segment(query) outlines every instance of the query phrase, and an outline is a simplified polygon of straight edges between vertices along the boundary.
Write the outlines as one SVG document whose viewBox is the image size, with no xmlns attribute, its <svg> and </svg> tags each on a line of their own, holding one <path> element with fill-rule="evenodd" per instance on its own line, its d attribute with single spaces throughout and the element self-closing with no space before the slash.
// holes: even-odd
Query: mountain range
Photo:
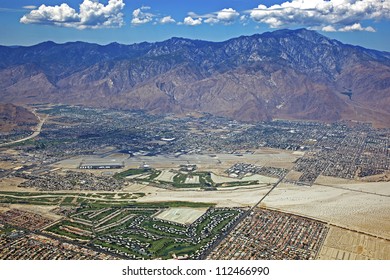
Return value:
<svg viewBox="0 0 390 280">
<path fill-rule="evenodd" d="M 123 109 L 141 109 L 151 113 L 171 113 L 204 112 L 250 122 L 275 119 L 312 120 L 325 121 L 352 120 L 370 122 L 379 127 L 390 127 L 390 53 L 373 50 L 341 43 L 310 30 L 300 29 L 296 30 L 280 30 L 235 38 L 222 42 L 211 42 L 173 37 L 163 42 L 126 45 L 115 43 L 103 45 L 81 42 L 60 43 L 46 42 L 28 47 L 16 46 L 10 47 L 0 46 L 0 102 L 25 103 L 51 102 Z"/>
</svg>

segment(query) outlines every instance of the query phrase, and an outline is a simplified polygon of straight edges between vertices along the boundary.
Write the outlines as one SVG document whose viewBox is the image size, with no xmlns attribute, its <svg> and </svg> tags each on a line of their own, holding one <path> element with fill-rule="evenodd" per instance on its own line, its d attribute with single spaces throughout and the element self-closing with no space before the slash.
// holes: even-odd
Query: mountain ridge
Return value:
<svg viewBox="0 0 390 280">
<path fill-rule="evenodd" d="M 221 42 L 212 42 L 174 37 L 165 41 L 154 43 L 145 42 L 129 45 L 114 43 L 104 45 L 76 42 L 60 44 L 45 42 L 34 46 L 16 48 L 0 47 L 0 97 L 7 102 L 35 102 L 46 101 L 125 109 L 140 109 L 155 113 L 180 113 L 194 111 L 211 113 L 245 121 L 256 121 L 282 118 L 327 121 L 348 120 L 367 121 L 379 126 L 390 126 L 390 53 L 367 49 L 359 46 L 348 45 L 306 29 L 284 30 L 234 38 Z"/>
</svg>

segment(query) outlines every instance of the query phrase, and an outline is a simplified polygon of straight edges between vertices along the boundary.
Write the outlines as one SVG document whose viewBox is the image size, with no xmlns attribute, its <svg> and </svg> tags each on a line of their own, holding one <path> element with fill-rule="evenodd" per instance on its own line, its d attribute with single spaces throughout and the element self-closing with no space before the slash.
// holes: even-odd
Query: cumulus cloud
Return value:
<svg viewBox="0 0 390 280">
<path fill-rule="evenodd" d="M 152 21 L 155 16 L 154 14 L 145 11 L 152 9 L 150 7 L 146 6 L 142 6 L 142 7 L 137 9 L 133 11 L 133 17 L 131 21 L 132 24 L 135 25 L 139 25 L 148 23 Z"/>
<path fill-rule="evenodd" d="M 32 10 L 29 14 L 23 16 L 19 21 L 26 24 L 49 24 L 60 25 L 64 26 L 68 24 L 76 25 L 81 22 L 81 17 L 76 11 L 76 10 L 68 6 L 68 5 L 64 3 L 59 6 L 58 5 L 54 6 L 50 6 L 42 5 L 36 10 Z"/>
<path fill-rule="evenodd" d="M 162 24 L 175 23 L 176 21 L 170 16 L 166 16 L 162 18 L 158 21 Z"/>
<path fill-rule="evenodd" d="M 295 25 L 302 25 L 326 31 L 374 31 L 373 27 L 362 27 L 361 22 L 365 20 L 371 20 L 390 19 L 390 0 L 294 0 L 286 2 L 268 7 L 262 4 L 252 10 L 248 11 L 249 15 L 254 21 L 264 23 L 273 28 Z"/>
<path fill-rule="evenodd" d="M 325 32 L 334 32 L 338 31 L 332 26 L 328 25 L 323 27 L 322 28 L 321 30 Z"/>
<path fill-rule="evenodd" d="M 183 24 L 187 25 L 194 26 L 202 24 L 202 18 L 198 17 L 200 18 L 195 19 L 190 16 L 189 16 L 184 19 Z"/>
<path fill-rule="evenodd" d="M 362 31 L 375 32 L 375 29 L 369 26 L 370 27 L 362 27 L 360 23 L 355 23 L 355 24 L 347 26 L 344 27 L 339 29 L 338 31 L 344 32 L 355 31 Z"/>
<path fill-rule="evenodd" d="M 24 15 L 20 20 L 21 23 L 28 24 L 38 24 L 53 25 L 67 27 L 71 27 L 79 29 L 91 28 L 120 27 L 124 24 L 123 15 L 122 11 L 125 5 L 122 0 L 109 0 L 107 5 L 102 4 L 97 0 L 85 0 L 80 5 L 79 12 L 69 6 L 68 4 L 64 3 L 60 5 L 50 6 L 42 5 L 37 9 L 32 10 L 29 14 Z"/>
<path fill-rule="evenodd" d="M 132 13 L 132 18 L 131 23 L 133 26 L 137 26 L 153 22 L 153 25 L 175 23 L 176 21 L 170 16 L 165 16 L 161 17 L 160 15 L 156 14 L 150 12 L 151 8 L 151 7 L 147 6 L 143 6 L 134 10 Z"/>
<path fill-rule="evenodd" d="M 230 23 L 234 21 L 240 14 L 235 10 L 231 8 L 225 8 L 220 11 L 216 12 L 216 18 L 220 21 L 224 22 L 225 23 Z"/>
<path fill-rule="evenodd" d="M 204 22 L 212 25 L 213 24 L 221 23 L 226 25 L 232 23 L 238 18 L 240 14 L 235 10 L 231 8 L 226 8 L 219 11 L 212 13 L 203 15 L 199 15 L 192 12 L 188 12 L 188 16 L 192 18 L 197 18 L 203 20 L 204 20 Z"/>
</svg>

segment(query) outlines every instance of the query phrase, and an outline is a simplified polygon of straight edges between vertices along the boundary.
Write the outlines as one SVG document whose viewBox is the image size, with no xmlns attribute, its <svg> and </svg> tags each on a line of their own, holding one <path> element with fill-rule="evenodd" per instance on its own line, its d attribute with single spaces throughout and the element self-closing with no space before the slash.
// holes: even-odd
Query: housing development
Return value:
<svg viewBox="0 0 390 280">
<path fill-rule="evenodd" d="M 0 259 L 245 259 L 266 259 L 270 260 L 291 259 L 390 259 L 390 129 L 373 127 L 368 123 L 352 122 L 321 123 L 281 120 L 247 123 L 201 113 L 174 115 L 150 115 L 140 111 L 126 111 L 51 104 L 31 104 L 29 109 L 40 117 L 40 127 L 32 138 L 24 132 L 14 132 L 2 135 L 0 150 Z"/>
</svg>

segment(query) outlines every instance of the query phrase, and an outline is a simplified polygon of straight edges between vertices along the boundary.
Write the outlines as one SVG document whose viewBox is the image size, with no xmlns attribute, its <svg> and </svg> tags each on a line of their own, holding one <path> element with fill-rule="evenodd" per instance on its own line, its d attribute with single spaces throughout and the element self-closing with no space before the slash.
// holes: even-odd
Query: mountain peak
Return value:
<svg viewBox="0 0 390 280">
<path fill-rule="evenodd" d="M 58 45 L 58 44 L 53 41 L 52 41 L 48 40 L 50 41 L 45 41 L 34 46 L 46 47 L 50 47 Z"/>
<path fill-rule="evenodd" d="M 0 48 L 0 99 L 9 102 L 48 102 L 81 103 L 85 105 L 144 110 L 159 113 L 183 112 L 193 110 L 248 121 L 255 121 L 274 118 L 285 118 L 333 121 L 343 119 L 349 119 L 390 123 L 390 59 L 389 54 L 344 44 L 326 37 L 313 30 L 302 29 L 292 30 L 284 29 L 276 31 L 235 38 L 222 42 L 211 42 L 174 37 L 165 41 L 156 43 L 142 43 L 130 45 L 111 44 L 104 46 L 86 43 L 59 44 L 45 42 L 37 46 L 20 48 Z"/>
<path fill-rule="evenodd" d="M 327 37 L 321 34 L 314 30 L 309 30 L 305 28 L 301 28 L 299 29 L 292 29 L 294 30 L 288 29 L 284 29 L 278 30 L 271 32 L 267 32 L 268 37 L 269 36 L 276 37 L 286 37 L 295 36 L 310 42 L 315 43 L 320 43 L 324 41 L 324 40 L 329 42 L 332 40 Z"/>
</svg>

